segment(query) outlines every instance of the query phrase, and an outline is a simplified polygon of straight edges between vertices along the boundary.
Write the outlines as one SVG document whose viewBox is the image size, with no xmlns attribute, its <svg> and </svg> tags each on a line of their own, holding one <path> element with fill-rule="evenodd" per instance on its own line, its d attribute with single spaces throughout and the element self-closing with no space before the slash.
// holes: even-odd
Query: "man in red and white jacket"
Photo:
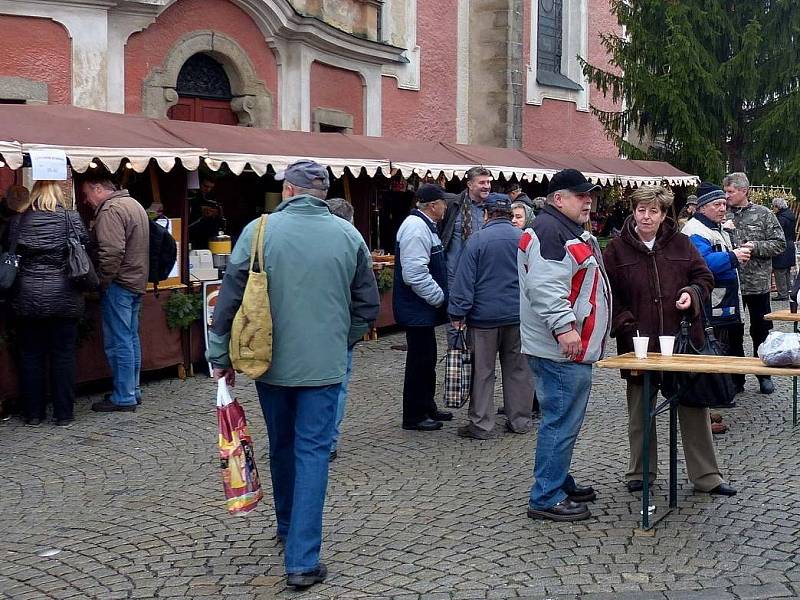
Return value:
<svg viewBox="0 0 800 600">
<path fill-rule="evenodd" d="M 553 175 L 548 188 L 547 205 L 521 239 L 518 254 L 518 268 L 520 280 L 520 325 L 522 348 L 536 377 L 536 389 L 542 417 L 538 434 L 534 473 L 535 482 L 531 490 L 528 517 L 564 521 L 587 519 L 591 514 L 585 503 L 595 499 L 596 493 L 591 486 L 578 486 L 569 472 L 573 449 L 584 418 L 592 382 L 592 364 L 601 358 L 610 325 L 611 303 L 610 288 L 596 239 L 583 227 L 589 220 L 592 200 L 590 192 L 597 188 L 577 170 L 567 169 Z"/>
</svg>

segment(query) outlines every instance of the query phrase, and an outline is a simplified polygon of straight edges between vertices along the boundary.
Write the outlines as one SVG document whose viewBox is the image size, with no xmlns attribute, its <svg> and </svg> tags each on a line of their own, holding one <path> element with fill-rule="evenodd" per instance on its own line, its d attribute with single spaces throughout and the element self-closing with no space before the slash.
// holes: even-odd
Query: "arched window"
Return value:
<svg viewBox="0 0 800 600">
<path fill-rule="evenodd" d="M 176 90 L 180 96 L 210 98 L 214 99 L 229 100 L 233 98 L 229 79 L 222 65 L 212 57 L 202 53 L 198 53 L 189 58 L 182 67 L 178 76 Z"/>
<path fill-rule="evenodd" d="M 177 77 L 176 89 L 179 101 L 168 110 L 168 118 L 176 120 L 236 125 L 240 122 L 231 107 L 232 94 L 230 81 L 222 65 L 212 57 L 203 53 L 193 54 L 182 66 Z"/>
</svg>

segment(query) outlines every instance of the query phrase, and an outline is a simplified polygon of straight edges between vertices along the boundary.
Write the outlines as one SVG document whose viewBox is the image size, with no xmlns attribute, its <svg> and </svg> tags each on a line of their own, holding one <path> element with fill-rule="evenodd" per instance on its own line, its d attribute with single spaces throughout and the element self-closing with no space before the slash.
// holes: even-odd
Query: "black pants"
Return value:
<svg viewBox="0 0 800 600">
<path fill-rule="evenodd" d="M 739 356 L 744 357 L 743 341 L 744 331 L 744 326 L 741 322 L 736 324 L 714 327 L 714 334 L 722 346 L 725 355 L 732 356 Z M 744 388 L 745 376 L 741 374 L 733 374 L 732 379 L 737 387 Z"/>
<path fill-rule="evenodd" d="M 28 419 L 45 417 L 45 401 L 46 383 L 49 373 L 49 384 L 53 405 L 53 416 L 56 420 L 73 418 L 75 373 L 76 365 L 77 319 L 45 318 L 43 319 L 21 319 L 16 322 L 20 362 L 20 382 L 24 417 Z"/>
<path fill-rule="evenodd" d="M 436 412 L 437 408 L 434 398 L 436 387 L 436 372 L 437 346 L 434 326 L 428 327 L 410 327 L 406 329 L 407 350 L 403 394 L 403 424 L 412 425 L 421 422 Z"/>
<path fill-rule="evenodd" d="M 768 292 L 761 294 L 748 294 L 742 296 L 743 302 L 748 310 L 750 318 L 750 326 L 749 331 L 753 344 L 753 356 L 757 356 L 757 349 L 766 339 L 770 331 L 773 327 L 772 321 L 766 321 L 763 317 L 771 311 L 770 296 Z"/>
</svg>

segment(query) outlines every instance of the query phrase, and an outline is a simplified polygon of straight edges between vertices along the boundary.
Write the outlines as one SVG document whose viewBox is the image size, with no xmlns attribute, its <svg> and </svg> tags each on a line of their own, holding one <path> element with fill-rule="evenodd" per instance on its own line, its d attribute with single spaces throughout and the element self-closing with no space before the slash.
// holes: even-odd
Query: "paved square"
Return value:
<svg viewBox="0 0 800 600">
<path fill-rule="evenodd" d="M 791 379 L 776 380 L 776 394 L 761 396 L 754 378 L 748 378 L 746 393 L 724 414 L 731 432 L 715 438 L 723 474 L 740 492 L 731 500 L 693 493 L 681 465 L 678 510 L 664 519 L 652 537 L 635 536 L 640 496 L 628 494 L 622 482 L 628 456 L 624 384 L 617 372 L 597 370 L 586 422 L 579 439 L 573 464 L 576 478 L 599 489 L 591 520 L 570 525 L 533 521 L 525 515 L 536 436 L 505 433 L 501 416 L 493 440 L 458 439 L 454 431 L 465 419 L 466 407 L 439 432 L 418 433 L 399 428 L 404 353 L 391 347 L 405 342 L 401 333 L 357 346 L 350 400 L 337 459 L 331 466 L 322 555 L 331 572 L 327 582 L 300 593 L 285 590 L 281 554 L 274 536 L 264 424 L 252 384 L 241 381 L 236 388 L 255 437 L 266 498 L 255 512 L 240 518 L 226 515 L 216 455 L 215 383 L 201 375 L 188 381 L 166 380 L 146 385 L 143 405 L 136 413 L 94 414 L 88 408 L 94 398 L 79 397 L 76 423 L 66 430 L 49 425 L 26 427 L 16 418 L 0 424 L 0 599 L 68 598 L 352 598 L 444 600 L 498 598 L 646 600 L 800 598 L 800 477 L 800 429 L 790 423 Z M 666 505 L 666 418 L 660 420 L 662 474 L 654 492 L 660 508 Z"/>
</svg>

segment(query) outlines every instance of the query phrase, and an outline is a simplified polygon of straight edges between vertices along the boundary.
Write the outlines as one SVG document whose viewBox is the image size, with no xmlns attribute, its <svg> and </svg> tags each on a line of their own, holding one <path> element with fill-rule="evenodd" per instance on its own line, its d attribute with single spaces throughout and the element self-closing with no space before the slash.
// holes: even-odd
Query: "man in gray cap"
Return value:
<svg viewBox="0 0 800 600">
<path fill-rule="evenodd" d="M 484 213 L 484 225 L 470 237 L 466 244 L 457 268 L 453 287 L 450 292 L 448 312 L 454 328 L 459 331 L 466 322 L 471 347 L 474 353 L 473 385 L 469 408 L 469 422 L 458 429 L 458 436 L 482 440 L 489 439 L 495 424 L 494 394 L 496 377 L 495 366 L 498 353 L 502 370 L 503 402 L 507 418 L 506 429 L 513 433 L 527 433 L 532 429 L 531 415 L 533 395 L 533 379 L 525 359 L 521 352 L 519 279 L 517 269 L 517 249 L 523 232 L 511 223 L 512 204 L 508 195 L 491 192 L 482 206 Z"/>
<path fill-rule="evenodd" d="M 271 367 L 255 384 L 268 430 L 271 474 L 279 544 L 285 544 L 284 559 L 288 586 L 303 588 L 325 580 L 327 569 L 319 559 L 322 531 L 322 514 L 327 485 L 329 459 L 340 388 L 346 372 L 348 347 L 361 337 L 378 315 L 379 297 L 370 254 L 360 233 L 348 222 L 333 215 L 324 201 L 329 185 L 327 168 L 311 160 L 300 160 L 275 176 L 283 182 L 282 202 L 268 219 L 264 242 L 264 268 L 269 274 L 269 298 L 273 322 L 273 354 Z M 235 378 L 228 353 L 231 325 L 241 302 L 248 276 L 252 238 L 257 232 L 258 219 L 247 225 L 236 244 L 221 289 L 209 337 L 208 359 L 217 378 L 225 377 L 230 385 Z"/>
</svg>

